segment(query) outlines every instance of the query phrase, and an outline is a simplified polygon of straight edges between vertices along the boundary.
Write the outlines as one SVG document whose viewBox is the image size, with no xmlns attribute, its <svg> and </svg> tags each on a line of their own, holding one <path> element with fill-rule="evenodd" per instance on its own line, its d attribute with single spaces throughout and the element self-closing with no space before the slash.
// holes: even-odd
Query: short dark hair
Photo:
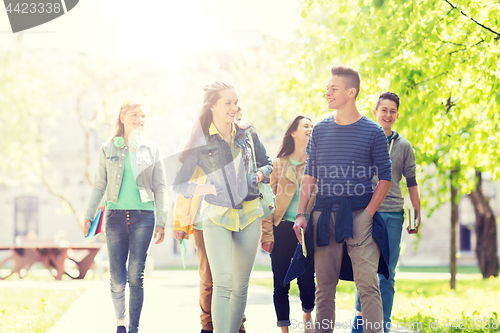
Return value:
<svg viewBox="0 0 500 333">
<path fill-rule="evenodd" d="M 377 109 L 378 108 L 381 101 L 385 99 L 388 100 L 393 101 L 396 103 L 397 107 L 399 110 L 400 100 L 398 96 L 398 95 L 392 92 L 384 92 L 379 96 L 375 109 Z"/>
<path fill-rule="evenodd" d="M 358 95 L 360 90 L 360 77 L 359 72 L 349 67 L 342 65 L 336 66 L 331 69 L 331 76 L 337 76 L 341 77 L 347 89 L 354 88 L 356 89 L 356 93 L 355 97 L 356 99 Z"/>
</svg>

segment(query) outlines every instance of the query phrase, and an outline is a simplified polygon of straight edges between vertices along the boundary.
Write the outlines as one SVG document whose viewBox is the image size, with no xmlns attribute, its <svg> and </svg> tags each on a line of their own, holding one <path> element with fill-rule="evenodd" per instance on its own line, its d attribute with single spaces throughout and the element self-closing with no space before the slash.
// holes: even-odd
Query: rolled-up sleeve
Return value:
<svg viewBox="0 0 500 333">
<path fill-rule="evenodd" d="M 409 142 L 408 144 L 405 148 L 405 157 L 403 165 L 403 175 L 406 179 L 407 187 L 412 187 L 418 185 L 416 179 L 416 161 L 415 154 L 413 148 Z"/>
</svg>

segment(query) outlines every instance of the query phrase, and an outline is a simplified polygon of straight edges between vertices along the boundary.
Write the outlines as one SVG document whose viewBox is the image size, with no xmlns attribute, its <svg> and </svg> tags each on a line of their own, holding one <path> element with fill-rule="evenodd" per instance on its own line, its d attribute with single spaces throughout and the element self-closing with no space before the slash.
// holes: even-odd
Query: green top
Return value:
<svg viewBox="0 0 500 333">
<path fill-rule="evenodd" d="M 296 161 L 291 158 L 289 158 L 293 168 L 294 169 L 297 183 L 297 186 L 296 191 L 288 207 L 288 208 L 283 217 L 283 220 L 292 221 L 290 222 L 295 222 L 295 216 L 297 212 L 298 208 L 299 199 L 300 193 L 300 185 L 297 178 L 296 169 L 297 165 L 301 164 L 302 163 Z"/>
<path fill-rule="evenodd" d="M 137 172 L 136 153 L 133 152 L 128 153 L 125 159 L 122 180 L 119 193 L 118 198 L 116 203 L 106 201 L 106 209 L 125 210 L 154 210 L 154 202 L 150 201 L 143 203 L 140 196 L 139 189 L 136 182 L 137 176 Z"/>
</svg>

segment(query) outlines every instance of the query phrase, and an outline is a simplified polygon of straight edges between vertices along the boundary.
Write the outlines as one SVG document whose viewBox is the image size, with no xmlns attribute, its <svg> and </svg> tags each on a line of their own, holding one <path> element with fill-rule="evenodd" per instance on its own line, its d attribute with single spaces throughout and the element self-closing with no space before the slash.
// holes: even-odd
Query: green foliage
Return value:
<svg viewBox="0 0 500 333">
<path fill-rule="evenodd" d="M 3 162 L 0 166 L 0 184 L 13 185 L 22 182 L 26 183 L 37 181 L 40 175 L 36 171 L 40 169 L 38 157 L 36 153 L 40 137 L 39 133 L 40 119 L 51 113 L 50 107 L 46 102 L 45 98 L 50 98 L 50 84 L 46 78 L 50 76 L 40 64 L 37 57 L 33 55 L 29 57 L 24 53 L 16 51 L 0 51 L 0 67 L 2 71 L 0 78 L 0 103 L 1 107 L 0 118 L 0 130 L 2 141 L 2 149 L 0 149 L 0 158 Z"/>
<path fill-rule="evenodd" d="M 13 332 L 20 333 L 43 333 L 48 331 L 62 315 L 73 301 L 82 293 L 82 290 L 33 289 L 3 288 L 0 291 L 0 323 L 0 333 L 9 333 Z"/>
<path fill-rule="evenodd" d="M 400 117 L 394 128 L 413 144 L 421 173 L 425 169 L 427 176 L 438 177 L 439 182 L 420 181 L 424 187 L 434 193 L 434 207 L 449 199 L 449 171 L 460 166 L 459 176 L 454 181 L 460 190 L 459 196 L 473 189 L 473 169 L 492 172 L 494 180 L 500 177 L 498 144 L 500 137 L 499 125 L 500 95 L 500 71 L 497 67 L 500 51 L 500 3 L 465 0 L 451 2 L 439 0 L 423 1 L 417 0 L 397 1 L 363 0 L 346 2 L 318 0 L 304 2 L 303 13 L 304 20 L 298 41 L 293 47 L 296 55 L 290 66 L 288 80 L 283 80 L 282 90 L 290 96 L 300 96 L 301 103 L 293 106 L 301 112 L 318 115 L 326 111 L 326 105 L 323 101 L 324 87 L 332 65 L 341 64 L 352 66 L 360 71 L 362 83 L 357 105 L 361 112 L 369 115 L 380 92 L 388 90 L 396 92 L 401 97 Z M 290 101 L 281 106 L 286 110 L 292 106 Z"/>
</svg>

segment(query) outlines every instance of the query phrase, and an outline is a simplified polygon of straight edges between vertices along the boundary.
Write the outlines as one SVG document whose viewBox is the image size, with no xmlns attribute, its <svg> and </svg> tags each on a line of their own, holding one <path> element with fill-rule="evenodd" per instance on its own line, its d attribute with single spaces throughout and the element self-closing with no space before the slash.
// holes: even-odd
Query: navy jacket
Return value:
<svg viewBox="0 0 500 333">
<path fill-rule="evenodd" d="M 337 213 L 335 226 L 336 238 L 337 243 L 343 242 L 344 237 L 353 237 L 352 224 L 352 211 L 365 208 L 371 199 L 372 193 L 361 196 L 341 197 L 333 197 L 317 196 L 315 203 L 312 211 L 318 210 L 322 212 L 318 220 L 317 233 L 317 246 L 327 246 L 329 242 L 329 224 L 331 208 L 334 204 L 341 204 Z M 307 253 L 307 258 L 303 256 L 302 245 L 298 244 L 293 258 L 283 282 L 284 286 L 296 278 L 303 274 L 309 265 L 314 264 L 314 252 L 312 228 L 312 215 L 311 213 L 304 236 Z M 376 212 L 373 218 L 373 226 L 372 235 L 379 245 L 381 252 L 378 268 L 378 273 L 384 275 L 388 280 L 389 276 L 388 264 L 390 256 L 388 236 L 386 226 L 384 221 L 380 214 Z M 339 278 L 343 280 L 354 281 L 353 275 L 352 264 L 348 254 L 346 244 L 343 245 L 343 255 L 341 269 Z"/>
</svg>

